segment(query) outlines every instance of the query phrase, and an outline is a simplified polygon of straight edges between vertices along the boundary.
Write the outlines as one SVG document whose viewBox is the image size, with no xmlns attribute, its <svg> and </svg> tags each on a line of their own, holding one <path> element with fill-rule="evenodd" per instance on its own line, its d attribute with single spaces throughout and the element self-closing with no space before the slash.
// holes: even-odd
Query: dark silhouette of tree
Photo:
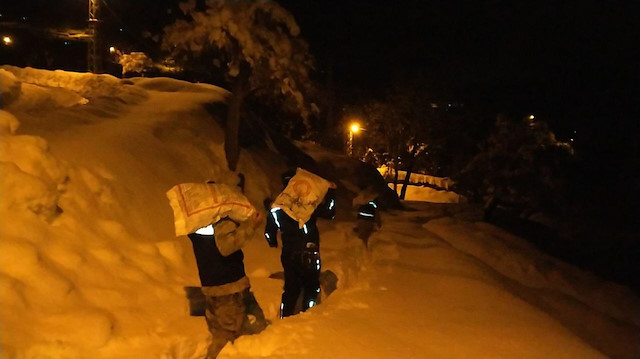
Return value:
<svg viewBox="0 0 640 359">
<path fill-rule="evenodd" d="M 436 98 L 422 79 L 415 79 L 397 84 L 382 101 L 374 101 L 365 107 L 365 116 L 367 120 L 367 138 L 369 146 L 377 153 L 378 158 L 386 157 L 390 165 L 395 171 L 394 187 L 397 192 L 398 170 L 403 169 L 407 171 L 399 198 L 404 198 L 413 171 L 417 170 L 438 176 L 448 176 L 454 171 L 462 167 L 475 153 L 476 148 L 475 143 L 481 141 L 468 136 L 477 132 L 471 117 L 463 113 L 456 113 L 448 103 Z"/>
<path fill-rule="evenodd" d="M 176 61 L 187 70 L 219 78 L 229 87 L 231 94 L 228 103 L 225 137 L 225 150 L 229 169 L 235 170 L 239 156 L 239 130 L 243 107 L 248 97 L 257 98 L 270 103 L 276 102 L 282 108 L 298 114 L 305 123 L 312 112 L 317 112 L 316 106 L 308 102 L 306 96 L 311 87 L 309 72 L 313 67 L 313 60 L 308 51 L 308 45 L 299 36 L 300 30 L 293 16 L 273 0 L 251 1 L 245 0 L 235 1 L 213 0 L 207 1 L 205 10 L 197 10 L 196 1 L 192 0 L 179 5 L 188 19 L 177 21 L 165 29 L 163 47 L 171 52 Z"/>
<path fill-rule="evenodd" d="M 485 201 L 485 218 L 489 219 L 497 206 L 501 205 L 510 207 L 526 218 L 531 214 L 538 211 L 544 212 L 560 207 L 567 182 L 567 173 L 572 161 L 573 147 L 568 143 L 558 141 L 545 122 L 532 119 L 527 117 L 520 121 L 510 119 L 504 116 L 498 116 L 496 123 L 481 152 L 474 157 L 460 174 L 456 176 L 457 188 Z"/>
</svg>

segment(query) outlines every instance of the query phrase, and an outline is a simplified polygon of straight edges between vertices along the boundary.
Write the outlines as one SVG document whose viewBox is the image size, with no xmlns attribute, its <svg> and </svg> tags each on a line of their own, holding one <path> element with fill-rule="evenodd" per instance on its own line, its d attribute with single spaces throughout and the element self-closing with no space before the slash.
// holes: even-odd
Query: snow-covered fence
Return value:
<svg viewBox="0 0 640 359">
<path fill-rule="evenodd" d="M 437 187 L 441 189 L 450 190 L 453 186 L 454 182 L 450 178 L 446 177 L 437 177 L 425 174 L 417 173 L 412 173 L 410 179 L 411 184 L 424 184 Z M 393 181 L 395 174 L 395 170 L 386 166 L 378 167 L 378 170 L 384 178 L 388 181 Z M 400 170 L 398 173 L 398 180 L 403 181 L 406 176 L 406 171 Z"/>
</svg>

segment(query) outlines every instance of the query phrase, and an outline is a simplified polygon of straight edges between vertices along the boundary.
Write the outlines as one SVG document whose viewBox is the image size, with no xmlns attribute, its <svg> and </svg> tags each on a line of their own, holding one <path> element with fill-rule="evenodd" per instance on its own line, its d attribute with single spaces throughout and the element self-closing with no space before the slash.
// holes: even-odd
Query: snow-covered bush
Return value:
<svg viewBox="0 0 640 359">
<path fill-rule="evenodd" d="M 149 68 L 153 65 L 153 61 L 143 52 L 132 52 L 128 54 L 123 54 L 119 57 L 118 62 L 122 67 L 122 74 L 134 73 L 143 74 L 145 70 Z"/>
</svg>

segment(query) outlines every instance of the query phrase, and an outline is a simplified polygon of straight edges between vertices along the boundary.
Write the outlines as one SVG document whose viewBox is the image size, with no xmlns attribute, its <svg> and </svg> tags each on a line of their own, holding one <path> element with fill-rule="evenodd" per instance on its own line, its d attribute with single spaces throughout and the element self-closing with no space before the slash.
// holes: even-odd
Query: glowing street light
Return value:
<svg viewBox="0 0 640 359">
<path fill-rule="evenodd" d="M 350 156 L 353 156 L 353 134 L 359 132 L 361 128 L 359 124 L 357 122 L 353 122 L 349 127 L 349 152 Z"/>
<path fill-rule="evenodd" d="M 114 54 L 116 52 L 116 48 L 113 46 L 112 45 L 109 49 L 109 53 Z"/>
<path fill-rule="evenodd" d="M 534 114 L 530 114 L 532 115 L 529 115 L 529 120 L 534 120 L 535 118 Z"/>
<path fill-rule="evenodd" d="M 10 46 L 13 42 L 12 38 L 9 36 L 3 36 L 2 39 L 3 44 L 7 46 Z"/>
</svg>

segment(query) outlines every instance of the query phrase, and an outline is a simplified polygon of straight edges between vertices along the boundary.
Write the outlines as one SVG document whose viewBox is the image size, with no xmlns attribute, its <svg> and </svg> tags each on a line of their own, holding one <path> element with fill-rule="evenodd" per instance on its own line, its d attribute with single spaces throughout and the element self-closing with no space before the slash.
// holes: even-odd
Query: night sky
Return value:
<svg viewBox="0 0 640 359">
<path fill-rule="evenodd" d="M 569 136 L 576 129 L 586 136 L 592 136 L 602 130 L 601 124 L 605 121 L 608 136 L 626 138 L 630 132 L 637 131 L 636 118 L 640 66 L 639 3 L 632 1 L 600 1 L 592 0 L 570 1 L 364 1 L 280 0 L 281 4 L 294 14 L 318 61 L 319 78 L 324 79 L 328 73 L 333 73 L 339 97 L 353 103 L 365 102 L 372 97 L 380 97 L 395 79 L 421 75 L 433 83 L 434 88 L 442 88 L 454 100 L 481 107 L 489 111 L 534 112 L 551 123 L 561 137 Z M 177 1 L 164 0 L 144 1 L 106 0 L 102 10 L 106 42 L 125 45 L 134 50 L 151 51 L 141 34 L 145 29 L 157 34 L 178 12 Z M 1 21 L 20 21 L 31 24 L 80 27 L 85 24 L 87 2 L 78 0 L 28 0 L 24 1 L 3 1 L 0 5 Z"/>
</svg>

